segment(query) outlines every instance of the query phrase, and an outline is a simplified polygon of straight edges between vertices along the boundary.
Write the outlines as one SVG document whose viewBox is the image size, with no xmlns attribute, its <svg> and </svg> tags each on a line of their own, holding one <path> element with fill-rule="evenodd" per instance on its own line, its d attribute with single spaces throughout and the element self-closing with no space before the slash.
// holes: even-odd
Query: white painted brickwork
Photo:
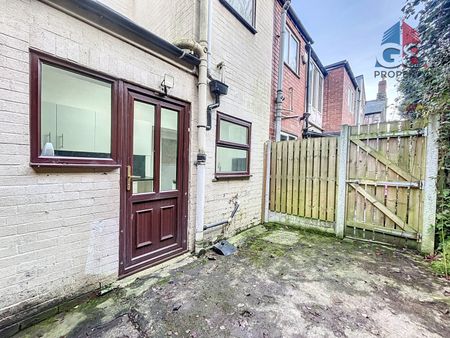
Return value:
<svg viewBox="0 0 450 338">
<path fill-rule="evenodd" d="M 237 193 L 241 204 L 240 209 L 228 230 L 229 234 L 247 227 L 260 223 L 261 219 L 262 188 L 263 182 L 263 156 L 264 142 L 269 138 L 271 71 L 272 49 L 273 13 L 274 3 L 270 0 L 261 0 L 256 2 L 257 6 L 256 13 L 257 33 L 253 34 L 239 21 L 218 1 L 213 1 L 213 26 L 211 46 L 212 63 L 212 70 L 216 77 L 220 78 L 216 65 L 223 61 L 225 65 L 225 81 L 229 86 L 228 95 L 221 98 L 221 105 L 218 111 L 252 122 L 251 153 L 250 173 L 252 177 L 247 180 L 213 181 L 214 175 L 214 163 L 215 151 L 214 142 L 216 130 L 216 118 L 213 119 L 213 128 L 208 135 L 210 142 L 207 142 L 207 156 L 210 161 L 207 167 L 206 206 L 205 222 L 210 223 L 226 220 L 230 215 L 234 206 L 228 202 Z"/>
<path fill-rule="evenodd" d="M 189 248 L 193 249 L 193 232 L 195 221 L 195 176 L 197 110 L 196 99 L 196 77 L 89 25 L 35 0 L 0 0 L 0 304 L 0 327 L 3 318 L 31 306 L 92 289 L 102 283 L 109 283 L 117 278 L 118 269 L 119 207 L 119 171 L 79 170 L 57 169 L 36 171 L 29 167 L 29 48 L 38 49 L 96 70 L 157 90 L 165 73 L 175 77 L 175 86 L 169 94 L 192 103 L 190 147 L 189 218 Z M 263 172 L 263 146 L 268 137 L 270 103 L 273 13 L 273 0 L 258 0 L 257 5 L 257 34 L 252 34 L 218 1 L 212 1 L 214 8 L 212 51 L 213 75 L 220 76 L 214 66 L 223 60 L 226 65 L 226 82 L 230 87 L 228 96 L 222 98 L 220 111 L 252 122 L 251 178 L 244 180 L 214 181 L 215 153 L 215 116 L 212 130 L 208 132 L 206 206 L 205 223 L 214 223 L 228 218 L 233 208 L 229 201 L 236 193 L 242 205 L 227 234 L 260 222 Z M 196 27 L 198 0 L 152 0 L 152 10 L 148 10 L 144 1 L 100 0 L 112 8 L 158 34 L 169 41 L 197 36 Z"/>
<path fill-rule="evenodd" d="M 75 295 L 116 279 L 118 274 L 119 202 L 119 171 L 48 169 L 37 172 L 29 167 L 29 47 L 34 48 L 106 73 L 152 88 L 158 88 L 165 73 L 173 74 L 177 83 L 171 94 L 191 102 L 195 96 L 195 77 L 57 10 L 35 0 L 0 0 L 0 246 L 0 324 L 17 311 L 28 310 L 34 305 L 49 302 L 61 297 Z M 195 186 L 194 176 L 191 181 L 191 186 Z M 196 156 L 192 153 L 192 163 Z"/>
<path fill-rule="evenodd" d="M 205 223 L 210 224 L 228 219 L 235 205 L 229 203 L 233 196 L 237 195 L 241 205 L 240 209 L 226 233 L 230 235 L 238 230 L 260 223 L 261 217 L 263 170 L 263 146 L 269 135 L 272 47 L 273 35 L 273 14 L 274 4 L 273 0 L 263 0 L 257 1 L 256 17 L 257 33 L 253 34 L 218 1 L 214 0 L 211 49 L 212 63 L 211 73 L 220 80 L 220 75 L 216 65 L 225 61 L 225 82 L 230 86 L 228 95 L 221 98 L 221 105 L 218 111 L 252 122 L 251 178 L 247 180 L 214 180 L 215 164 L 215 154 L 216 120 L 213 116 L 213 127 L 207 134 L 207 146 Z M 180 38 L 197 38 L 196 24 L 198 9 L 198 0 L 157 0 L 150 2 L 135 2 L 134 19 L 141 25 L 156 33 L 169 41 L 174 41 Z M 191 138 L 191 154 L 193 149 L 195 138 Z M 191 173 L 196 173 L 193 167 Z M 195 210 L 191 208 L 191 214 Z"/>
</svg>

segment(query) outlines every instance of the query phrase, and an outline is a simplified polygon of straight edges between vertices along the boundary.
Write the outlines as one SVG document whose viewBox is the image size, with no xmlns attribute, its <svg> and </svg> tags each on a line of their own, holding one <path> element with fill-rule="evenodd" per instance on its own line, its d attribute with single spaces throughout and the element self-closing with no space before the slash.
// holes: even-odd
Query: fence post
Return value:
<svg viewBox="0 0 450 338">
<path fill-rule="evenodd" d="M 349 149 L 349 143 L 350 129 L 348 125 L 343 125 L 339 139 L 339 154 L 338 169 L 337 182 L 338 186 L 337 190 L 336 207 L 336 218 L 335 233 L 338 238 L 344 238 L 345 228 L 346 207 L 347 177 L 347 168 Z"/>
<path fill-rule="evenodd" d="M 265 144 L 265 148 L 264 151 L 265 155 L 265 159 L 264 164 L 265 164 L 264 177 L 264 181 L 263 192 L 264 190 L 263 199 L 263 223 L 267 223 L 269 220 L 269 215 L 270 193 L 270 178 L 271 172 L 270 174 L 271 168 L 271 141 L 267 141 Z"/>
<path fill-rule="evenodd" d="M 421 238 L 420 251 L 425 254 L 430 254 L 434 252 L 435 230 L 436 210 L 437 188 L 436 184 L 438 172 L 438 116 L 434 115 L 430 117 L 428 125 L 426 129 L 426 148 L 425 171 L 425 175 L 423 189 L 423 224 Z"/>
</svg>

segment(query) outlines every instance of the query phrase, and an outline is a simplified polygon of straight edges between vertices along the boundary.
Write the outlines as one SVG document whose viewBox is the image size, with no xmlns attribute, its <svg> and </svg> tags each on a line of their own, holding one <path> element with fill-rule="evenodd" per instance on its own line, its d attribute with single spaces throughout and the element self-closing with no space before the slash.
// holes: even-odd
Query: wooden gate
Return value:
<svg viewBox="0 0 450 338">
<path fill-rule="evenodd" d="M 422 229 L 423 200 L 422 193 L 423 182 L 425 173 L 425 146 L 424 127 L 418 123 L 412 124 L 408 121 L 399 121 L 359 126 L 350 128 L 348 155 L 347 184 L 347 200 L 346 223 L 345 235 L 353 237 L 386 242 L 390 242 L 397 237 L 419 240 Z"/>
</svg>

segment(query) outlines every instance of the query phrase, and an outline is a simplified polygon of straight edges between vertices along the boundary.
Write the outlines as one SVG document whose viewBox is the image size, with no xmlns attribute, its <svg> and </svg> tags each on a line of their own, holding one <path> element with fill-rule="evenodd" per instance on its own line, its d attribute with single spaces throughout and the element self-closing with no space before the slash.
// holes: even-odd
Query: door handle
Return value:
<svg viewBox="0 0 450 338">
<path fill-rule="evenodd" d="M 127 165 L 127 179 L 126 190 L 129 191 L 131 190 L 132 174 L 132 170 L 131 165 Z"/>
</svg>

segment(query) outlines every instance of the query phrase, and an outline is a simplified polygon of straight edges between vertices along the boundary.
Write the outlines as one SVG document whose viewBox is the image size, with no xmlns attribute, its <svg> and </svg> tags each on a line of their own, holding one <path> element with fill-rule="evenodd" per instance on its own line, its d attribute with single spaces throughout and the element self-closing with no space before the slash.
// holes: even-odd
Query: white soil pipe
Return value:
<svg viewBox="0 0 450 338">
<path fill-rule="evenodd" d="M 185 39 L 174 42 L 175 45 L 182 49 L 187 49 L 193 51 L 196 56 L 200 58 L 200 63 L 198 67 L 198 103 L 197 126 L 197 144 L 198 148 L 196 166 L 197 170 L 196 181 L 196 231 L 195 238 L 196 242 L 203 240 L 204 215 L 205 203 L 205 183 L 206 169 L 205 171 L 206 155 L 205 149 L 206 143 L 207 105 L 207 89 L 208 48 L 208 12 L 209 14 L 208 0 L 200 0 L 199 31 L 199 42 L 191 39 Z"/>
</svg>

